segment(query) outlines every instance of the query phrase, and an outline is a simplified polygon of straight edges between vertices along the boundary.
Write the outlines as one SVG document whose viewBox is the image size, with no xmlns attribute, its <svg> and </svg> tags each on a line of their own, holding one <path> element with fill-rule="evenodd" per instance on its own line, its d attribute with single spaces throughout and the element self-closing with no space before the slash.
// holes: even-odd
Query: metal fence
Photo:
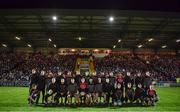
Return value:
<svg viewBox="0 0 180 112">
<path fill-rule="evenodd" d="M 6 81 L 4 82 L 0 82 L 0 86 L 20 86 L 24 87 L 29 86 L 29 82 L 27 81 Z M 159 87 L 180 87 L 180 83 L 175 82 L 171 82 L 167 81 L 169 82 L 162 81 L 162 82 L 155 83 L 157 84 L 154 86 Z"/>
<path fill-rule="evenodd" d="M 27 81 L 7 81 L 3 82 L 0 82 L 0 86 L 23 86 L 21 87 L 25 86 L 23 87 L 29 86 L 29 82 Z"/>
</svg>

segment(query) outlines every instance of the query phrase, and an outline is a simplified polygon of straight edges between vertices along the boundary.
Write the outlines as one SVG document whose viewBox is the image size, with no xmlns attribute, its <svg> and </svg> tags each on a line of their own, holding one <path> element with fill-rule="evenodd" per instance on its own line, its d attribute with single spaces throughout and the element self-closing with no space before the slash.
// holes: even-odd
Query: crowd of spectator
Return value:
<svg viewBox="0 0 180 112">
<path fill-rule="evenodd" d="M 0 80 L 1 82 L 10 81 L 29 81 L 29 77 L 31 74 L 32 69 L 35 68 L 40 71 L 40 70 L 44 69 L 42 70 L 48 71 L 54 74 L 58 72 L 56 71 L 63 71 L 61 72 L 68 71 L 73 71 L 75 66 L 76 60 L 77 55 L 63 55 L 53 54 L 31 53 L 27 54 L 23 53 L 15 54 L 17 53 L 1 53 L 0 56 Z"/>
<path fill-rule="evenodd" d="M 149 55 L 132 55 L 134 54 L 129 55 L 113 54 L 108 54 L 110 55 L 103 57 L 105 58 L 97 58 L 95 61 L 96 71 L 98 74 L 105 73 L 109 73 L 111 72 L 116 73 L 120 73 L 127 72 L 127 71 L 131 72 L 134 76 L 139 72 L 144 75 L 146 71 L 149 71 L 154 79 L 158 81 L 176 81 L 176 78 L 180 76 L 180 58 L 175 56 L 171 56 L 165 55 L 167 56 Z"/>
<path fill-rule="evenodd" d="M 112 72 L 115 74 L 122 73 L 122 74 L 128 71 L 134 76 L 140 71 L 142 75 L 143 74 L 147 71 L 149 71 L 154 79 L 158 81 L 176 81 L 176 78 L 180 76 L 180 61 L 179 57 L 173 56 L 144 55 L 126 55 L 110 53 L 110 54 L 102 58 L 97 58 L 93 57 L 94 59 L 94 65 L 96 69 L 96 74 L 108 74 Z M 44 70 L 47 72 L 51 71 L 54 75 L 58 73 L 58 71 L 65 72 L 74 72 L 74 69 L 76 64 L 76 60 L 79 56 L 71 54 L 72 55 L 62 55 L 51 53 L 47 54 L 37 53 L 16 53 L 8 52 L 6 53 L 1 53 L 0 56 L 0 82 L 13 81 L 29 81 L 29 76 L 31 75 L 31 71 L 34 67 L 38 70 Z M 80 56 L 82 58 L 88 57 L 90 56 Z"/>
</svg>

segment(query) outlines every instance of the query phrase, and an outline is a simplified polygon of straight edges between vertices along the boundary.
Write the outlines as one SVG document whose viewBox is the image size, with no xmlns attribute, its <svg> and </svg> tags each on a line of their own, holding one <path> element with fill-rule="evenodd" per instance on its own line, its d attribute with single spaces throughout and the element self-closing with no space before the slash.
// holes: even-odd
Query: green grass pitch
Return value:
<svg viewBox="0 0 180 112">
<path fill-rule="evenodd" d="M 30 107 L 27 103 L 28 88 L 26 87 L 0 87 L 0 111 L 41 111 L 61 111 L 65 112 L 78 111 L 76 112 L 82 111 L 91 112 L 96 111 L 100 112 L 111 111 L 109 112 L 118 111 L 116 112 L 123 111 L 180 111 L 180 87 L 164 88 L 158 88 L 156 89 L 160 98 L 160 100 L 155 107 L 106 107 L 102 108 L 90 107 L 79 107 L 75 108 L 69 107 L 42 107 L 34 106 Z"/>
</svg>

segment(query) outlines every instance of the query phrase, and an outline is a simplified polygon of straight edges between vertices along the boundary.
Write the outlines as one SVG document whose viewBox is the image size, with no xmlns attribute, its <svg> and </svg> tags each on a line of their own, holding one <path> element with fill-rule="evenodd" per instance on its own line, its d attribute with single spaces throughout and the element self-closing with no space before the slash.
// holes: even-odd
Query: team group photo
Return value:
<svg viewBox="0 0 180 112">
<path fill-rule="evenodd" d="M 180 112 L 180 0 L 0 0 L 0 112 L 32 112 L 104 112 L 119 112 L 124 111 L 133 112 L 137 111 L 154 112 Z"/>
<path fill-rule="evenodd" d="M 119 74 L 114 75 L 113 73 L 102 73 L 97 75 L 95 74 L 91 77 L 87 71 L 84 76 L 80 74 L 76 73 L 75 74 L 58 72 L 54 75 L 50 70 L 48 74 L 43 70 L 39 72 L 35 69 L 33 69 L 32 72 L 30 86 L 30 92 L 28 100 L 30 105 L 39 103 L 39 99 L 42 92 L 42 104 L 46 105 L 51 104 L 56 105 L 74 105 L 79 106 L 83 105 L 90 106 L 100 105 L 104 105 L 111 106 L 109 105 L 118 106 L 122 106 L 123 104 L 138 103 L 142 105 L 151 106 L 155 106 L 157 101 L 158 101 L 158 97 L 154 89 L 153 78 L 151 77 L 149 71 L 142 75 L 139 71 L 136 76 L 132 76 L 130 72 L 127 72 L 125 75 Z"/>
</svg>

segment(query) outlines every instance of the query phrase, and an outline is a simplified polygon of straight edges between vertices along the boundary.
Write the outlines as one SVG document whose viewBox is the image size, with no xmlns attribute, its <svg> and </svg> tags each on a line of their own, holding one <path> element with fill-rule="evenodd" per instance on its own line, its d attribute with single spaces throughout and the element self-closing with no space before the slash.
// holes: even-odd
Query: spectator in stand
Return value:
<svg viewBox="0 0 180 112">
<path fill-rule="evenodd" d="M 123 55 L 115 53 L 110 53 L 110 54 L 102 58 L 95 58 L 94 56 L 94 61 L 97 75 L 98 74 L 102 74 L 103 73 L 105 74 L 101 77 L 108 77 L 107 73 L 113 73 L 115 77 L 115 75 L 120 73 L 124 74 L 125 70 L 131 72 L 132 77 L 135 77 L 136 73 L 139 72 L 141 73 L 141 76 L 145 76 L 145 72 L 148 71 L 150 72 L 153 79 L 159 82 L 164 81 L 176 81 L 176 78 L 180 76 L 180 67 L 179 69 L 180 64 L 180 60 L 178 57 L 165 55 L 164 56 L 160 55 L 135 55 L 131 54 L 127 55 Z M 77 57 L 86 58 L 90 57 L 88 55 L 82 56 L 84 55 L 79 55 L 79 56 L 74 54 L 68 55 L 61 55 L 49 53 L 50 54 L 34 53 L 20 53 L 6 52 L 2 52 L 0 55 L 0 78 L 1 84 L 8 82 L 12 82 L 16 85 L 20 83 L 25 83 L 29 82 L 29 76 L 32 74 L 31 71 L 33 68 L 37 68 L 37 72 L 38 72 L 43 69 L 46 71 L 50 71 L 53 73 L 52 74 L 56 75 L 58 71 L 63 72 L 74 72 Z"/>
</svg>

